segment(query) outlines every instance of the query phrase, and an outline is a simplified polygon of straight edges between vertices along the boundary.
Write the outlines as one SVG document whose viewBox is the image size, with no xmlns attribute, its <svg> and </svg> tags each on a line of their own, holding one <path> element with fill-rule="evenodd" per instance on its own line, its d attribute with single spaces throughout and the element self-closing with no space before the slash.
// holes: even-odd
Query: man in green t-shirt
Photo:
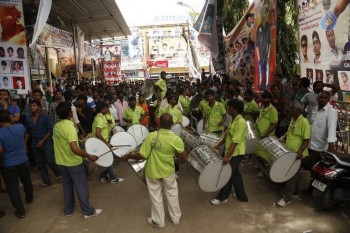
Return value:
<svg viewBox="0 0 350 233">
<path fill-rule="evenodd" d="M 163 228 L 165 227 L 165 217 L 162 193 L 163 187 L 167 198 L 168 204 L 169 214 L 174 225 L 178 225 L 182 214 L 180 209 L 178 195 L 178 188 L 175 176 L 174 161 L 175 155 L 179 155 L 180 161 L 186 161 L 187 155 L 184 148 L 184 144 L 181 138 L 173 133 L 171 129 L 173 122 L 172 116 L 168 113 L 164 113 L 160 118 L 160 129 L 157 131 L 149 134 L 142 145 L 139 153 L 129 154 L 123 156 L 123 160 L 134 159 L 146 159 L 145 172 L 148 190 L 152 201 L 151 217 L 147 218 L 147 222 L 152 226 Z"/>
<path fill-rule="evenodd" d="M 246 90 L 244 94 L 244 101 L 245 99 L 244 106 L 244 111 L 242 115 L 245 120 L 248 121 L 255 122 L 256 117 L 259 115 L 260 108 L 259 107 L 255 100 L 253 98 L 254 94 L 253 91 L 249 90 Z"/>
<path fill-rule="evenodd" d="M 222 140 L 213 148 L 217 149 L 223 144 L 225 143 L 225 155 L 223 159 L 223 165 L 230 163 L 232 171 L 231 177 L 225 186 L 221 189 L 216 198 L 211 200 L 212 205 L 216 205 L 226 203 L 232 189 L 233 184 L 235 192 L 238 200 L 242 202 L 248 202 L 248 198 L 245 191 L 244 186 L 241 175 L 239 171 L 239 166 L 245 153 L 246 147 L 247 123 L 241 115 L 244 109 L 244 105 L 242 101 L 235 99 L 228 101 L 228 112 L 232 117 L 232 121 L 223 140 Z"/>
<path fill-rule="evenodd" d="M 136 99 L 134 96 L 130 96 L 132 97 L 129 97 L 129 104 L 128 108 L 125 109 L 123 113 L 123 121 L 128 123 L 130 127 L 132 125 L 138 124 L 142 121 L 145 116 L 145 112 L 141 107 L 136 105 Z"/>
<path fill-rule="evenodd" d="M 205 105 L 203 117 L 203 129 L 205 129 L 205 125 L 207 120 L 208 122 L 208 132 L 214 133 L 219 135 L 221 134 L 224 127 L 223 125 L 226 119 L 226 112 L 225 108 L 222 103 L 221 103 L 217 101 L 216 100 L 215 94 L 213 90 L 210 89 L 206 91 L 206 96 L 208 101 L 208 105 Z"/>
<path fill-rule="evenodd" d="M 187 117 L 190 115 L 190 100 L 188 96 L 187 97 L 188 89 L 186 89 L 182 87 L 180 87 L 179 90 L 179 101 L 181 105 L 183 108 L 183 115 Z"/>
<path fill-rule="evenodd" d="M 160 79 L 154 84 L 155 88 L 156 89 L 160 89 L 161 91 L 162 98 L 164 98 L 166 96 L 167 88 L 166 79 L 166 75 L 167 75 L 165 71 L 162 71 L 160 74 Z"/>
<path fill-rule="evenodd" d="M 67 102 L 61 102 L 56 108 L 56 113 L 61 120 L 54 126 L 53 133 L 54 151 L 56 162 L 60 168 L 63 180 L 64 202 L 64 212 L 66 216 L 71 216 L 75 207 L 75 199 L 74 188 L 77 195 L 84 218 L 88 218 L 96 216 L 102 212 L 102 209 L 96 209 L 90 206 L 89 201 L 89 193 L 87 183 L 87 177 L 86 170 L 83 164 L 83 156 L 95 162 L 98 158 L 96 155 L 91 155 L 79 148 L 79 145 L 77 132 L 73 122 L 69 120 L 72 116 L 71 103 Z"/>
<path fill-rule="evenodd" d="M 292 118 L 286 135 L 286 147 L 293 152 L 297 153 L 296 159 L 300 159 L 308 155 L 308 151 L 307 147 L 309 143 L 311 131 L 309 122 L 302 114 L 304 107 L 303 103 L 298 100 L 293 101 L 290 109 Z M 292 198 L 292 194 L 296 191 L 299 177 L 299 171 L 293 177 L 286 182 L 286 185 L 282 192 L 282 198 L 276 203 L 278 206 L 285 207 L 291 202 Z"/>
</svg>

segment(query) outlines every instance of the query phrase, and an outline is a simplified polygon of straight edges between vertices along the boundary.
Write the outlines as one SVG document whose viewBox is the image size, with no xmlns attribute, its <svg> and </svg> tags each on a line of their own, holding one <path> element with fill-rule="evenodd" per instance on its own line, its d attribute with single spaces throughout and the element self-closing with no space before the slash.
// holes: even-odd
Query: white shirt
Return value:
<svg viewBox="0 0 350 233">
<path fill-rule="evenodd" d="M 338 114 L 337 111 L 328 104 L 318 111 L 318 107 L 312 112 L 311 121 L 311 136 L 309 146 L 310 149 L 317 151 L 324 151 L 328 150 L 328 143 L 337 142 L 336 131 Z"/>
<path fill-rule="evenodd" d="M 113 115 L 116 122 L 118 119 L 118 114 L 117 110 L 113 104 L 111 106 L 110 104 L 109 110 Z"/>
</svg>

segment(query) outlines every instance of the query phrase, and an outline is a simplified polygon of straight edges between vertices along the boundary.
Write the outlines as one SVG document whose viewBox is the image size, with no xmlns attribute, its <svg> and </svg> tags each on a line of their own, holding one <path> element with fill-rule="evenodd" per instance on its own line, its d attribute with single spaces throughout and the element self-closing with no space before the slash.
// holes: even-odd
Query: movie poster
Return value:
<svg viewBox="0 0 350 233">
<path fill-rule="evenodd" d="M 1 25 L 0 36 L 0 61 L 1 65 L 0 70 L 0 88 L 3 89 L 14 90 L 19 94 L 27 94 L 31 86 L 29 72 L 25 30 L 23 12 L 22 0 L 0 0 L 0 21 Z"/>
<path fill-rule="evenodd" d="M 126 39 L 119 42 L 121 42 L 121 61 L 122 59 L 121 66 L 122 70 L 138 70 L 143 69 L 143 65 L 142 61 L 143 57 L 143 48 L 142 33 L 140 29 L 135 27 L 136 28 L 130 28 L 131 34 L 133 34 Z"/>
<path fill-rule="evenodd" d="M 342 100 L 350 102 L 350 45 L 349 38 L 350 26 L 349 21 L 350 13 L 348 0 L 342 0 L 304 1 L 298 0 L 299 22 L 300 73 L 302 77 L 307 77 L 310 81 L 311 85 L 316 81 L 320 81 L 331 84 L 339 84 L 341 89 L 334 98 L 334 100 Z"/>
<path fill-rule="evenodd" d="M 113 42 L 109 43 L 108 44 L 107 42 L 103 44 L 102 49 L 102 60 L 101 67 L 100 69 L 102 73 L 102 78 L 106 80 L 104 81 L 108 84 L 115 84 L 120 82 L 121 80 L 121 71 L 120 67 L 121 63 L 121 46 Z"/>
</svg>

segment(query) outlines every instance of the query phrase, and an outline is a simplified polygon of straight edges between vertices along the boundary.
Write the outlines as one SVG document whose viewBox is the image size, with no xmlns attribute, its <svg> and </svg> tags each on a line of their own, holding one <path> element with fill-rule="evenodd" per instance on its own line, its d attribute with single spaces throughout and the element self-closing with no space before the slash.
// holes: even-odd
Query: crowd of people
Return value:
<svg viewBox="0 0 350 233">
<path fill-rule="evenodd" d="M 108 86 L 101 83 L 93 85 L 86 79 L 82 79 L 79 84 L 71 80 L 57 83 L 52 89 L 43 90 L 39 85 L 34 83 L 28 97 L 15 101 L 5 89 L 0 89 L 0 150 L 1 172 L 9 197 L 19 219 L 25 217 L 25 210 L 20 196 L 18 178 L 23 184 L 27 204 L 33 202 L 33 187 L 30 176 L 31 169 L 37 168 L 40 172 L 42 183 L 37 189 L 44 189 L 55 183 L 63 183 L 64 203 L 64 215 L 71 216 L 74 210 L 74 190 L 76 191 L 84 218 L 98 216 L 103 210 L 91 207 L 87 187 L 88 161 L 96 161 L 99 157 L 87 153 L 79 144 L 80 140 L 95 136 L 111 148 L 110 140 L 115 126 L 119 126 L 125 129 L 136 124 L 142 124 L 151 131 L 144 141 L 139 152 L 124 155 L 123 159 L 147 159 L 145 170 L 147 184 L 152 204 L 151 217 L 146 220 L 152 226 L 163 228 L 165 216 L 161 190 L 163 186 L 169 205 L 169 214 L 174 225 L 180 224 L 181 212 L 178 197 L 178 189 L 176 180 L 179 176 L 179 162 L 186 161 L 187 153 L 182 139 L 171 131 L 171 125 L 183 122 L 183 116 L 203 119 L 203 131 L 221 136 L 222 140 L 211 149 L 215 150 L 224 144 L 223 164 L 231 164 L 232 175 L 228 182 L 211 202 L 214 205 L 226 203 L 233 187 L 237 201 L 248 202 L 248 195 L 244 188 L 243 178 L 239 171 L 239 165 L 246 155 L 247 120 L 254 123 L 262 139 L 272 135 L 285 140 L 286 147 L 297 154 L 297 158 L 302 160 L 302 169 L 310 170 L 313 164 L 320 160 L 322 151 L 336 152 L 336 142 L 337 112 L 329 103 L 332 96 L 339 90 L 339 86 L 316 81 L 310 86 L 310 81 L 297 75 L 293 75 L 288 83 L 282 84 L 282 74 L 276 74 L 272 85 L 266 91 L 257 93 L 249 81 L 243 85 L 237 82 L 214 76 L 203 82 L 198 81 L 193 83 L 179 80 L 175 90 L 167 88 L 167 74 L 163 71 L 160 78 L 154 85 L 154 92 L 152 96 L 144 96 L 141 92 L 141 88 L 145 81 L 129 83 L 123 82 L 115 86 Z M 287 181 L 277 205 L 283 207 L 290 203 L 293 195 L 298 193 L 299 172 Z M 117 175 L 115 166 L 111 165 L 103 170 L 99 177 L 101 183 L 119 184 L 125 180 Z M 258 145 L 255 154 L 257 159 L 266 163 L 269 155 Z M 266 175 L 262 170 L 257 176 L 262 177 Z M 230 116 L 230 124 L 224 124 Z M 48 169 L 52 170 L 53 179 Z"/>
</svg>

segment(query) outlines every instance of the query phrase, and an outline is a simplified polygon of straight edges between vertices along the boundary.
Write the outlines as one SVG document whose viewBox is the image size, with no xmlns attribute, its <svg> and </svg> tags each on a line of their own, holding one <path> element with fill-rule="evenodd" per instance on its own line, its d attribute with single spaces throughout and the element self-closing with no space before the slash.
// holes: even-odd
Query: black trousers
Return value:
<svg viewBox="0 0 350 233">
<path fill-rule="evenodd" d="M 31 179 L 31 167 L 29 161 L 21 164 L 9 167 L 3 168 L 2 173 L 3 177 L 7 190 L 9 196 L 12 204 L 19 214 L 24 215 L 25 211 L 22 201 L 19 189 L 19 180 L 22 182 L 26 196 L 26 201 L 32 201 L 33 197 L 33 187 Z"/>
<path fill-rule="evenodd" d="M 228 198 L 232 190 L 232 186 L 233 184 L 237 197 L 238 201 L 247 202 L 248 198 L 245 191 L 243 182 L 242 177 L 239 171 L 239 166 L 242 160 L 243 156 L 244 155 L 239 155 L 237 156 L 233 156 L 230 161 L 231 168 L 232 170 L 232 174 L 229 180 L 225 186 L 221 189 L 217 197 L 217 199 L 222 200 L 224 200 Z"/>
<path fill-rule="evenodd" d="M 309 170 L 310 171 L 312 170 L 312 166 L 322 159 L 322 152 L 313 150 L 308 148 L 309 156 L 302 158 L 301 162 L 302 166 L 305 170 Z"/>
</svg>

